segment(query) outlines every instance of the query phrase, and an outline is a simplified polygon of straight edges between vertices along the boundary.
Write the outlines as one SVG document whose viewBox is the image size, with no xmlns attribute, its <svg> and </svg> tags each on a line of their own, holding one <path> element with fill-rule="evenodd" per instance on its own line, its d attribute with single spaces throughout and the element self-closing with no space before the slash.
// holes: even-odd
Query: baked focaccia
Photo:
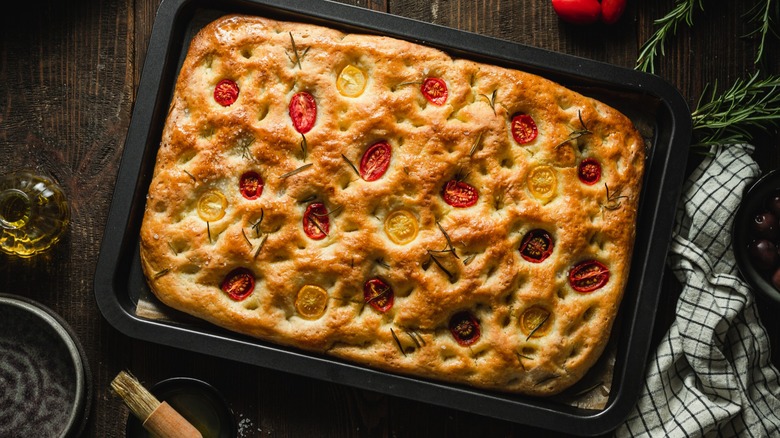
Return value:
<svg viewBox="0 0 780 438">
<path fill-rule="evenodd" d="M 439 50 L 388 37 L 348 34 L 328 28 L 233 14 L 206 25 L 192 40 L 178 77 L 149 190 L 141 233 L 141 262 L 153 293 L 165 304 L 225 328 L 275 343 L 327 354 L 386 371 L 504 391 L 538 395 L 556 394 L 582 378 L 604 350 L 625 288 L 635 233 L 635 222 L 646 146 L 628 118 L 611 107 L 532 74 L 451 57 Z"/>
</svg>

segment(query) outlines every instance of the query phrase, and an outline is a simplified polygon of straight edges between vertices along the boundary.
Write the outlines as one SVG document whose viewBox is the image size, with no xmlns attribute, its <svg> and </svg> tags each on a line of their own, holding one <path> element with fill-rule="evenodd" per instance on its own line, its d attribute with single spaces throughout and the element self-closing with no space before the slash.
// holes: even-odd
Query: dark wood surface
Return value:
<svg viewBox="0 0 780 438">
<path fill-rule="evenodd" d="M 11 293 L 38 300 L 56 311 L 72 325 L 87 353 L 92 374 L 93 404 L 84 437 L 123 437 L 128 410 L 108 389 L 109 382 L 120 370 L 129 369 L 147 384 L 174 376 L 191 376 L 204 379 L 222 390 L 241 424 L 241 436 L 442 436 L 521 436 L 541 432 L 520 425 L 256 367 L 129 338 L 115 330 L 100 314 L 94 297 L 93 282 L 96 264 L 141 70 L 159 0 L 109 1 L 107 0 L 20 2 L 0 16 L 0 137 L 0 173 L 22 168 L 38 168 L 56 176 L 71 199 L 72 223 L 65 240 L 49 253 L 26 261 L 0 255 L 0 293 Z M 631 68 L 641 45 L 654 31 L 653 21 L 672 9 L 675 0 L 631 1 L 621 21 L 613 26 L 576 27 L 560 23 L 548 0 L 365 0 L 346 3 Z M 753 63 L 757 39 L 744 37 L 752 28 L 744 17 L 753 1 L 705 1 L 706 11 L 695 13 L 693 30 L 682 25 L 657 64 L 656 73 L 676 86 L 693 107 L 705 86 L 716 82 L 722 87 L 757 70 L 780 74 L 780 49 L 776 39 L 770 38 L 768 61 L 759 66 Z M 777 131 L 757 139 L 763 168 L 776 166 Z M 664 290 L 657 326 L 659 334 L 669 325 L 674 310 L 675 292 Z M 780 330 L 769 305 L 761 308 L 777 359 Z"/>
</svg>

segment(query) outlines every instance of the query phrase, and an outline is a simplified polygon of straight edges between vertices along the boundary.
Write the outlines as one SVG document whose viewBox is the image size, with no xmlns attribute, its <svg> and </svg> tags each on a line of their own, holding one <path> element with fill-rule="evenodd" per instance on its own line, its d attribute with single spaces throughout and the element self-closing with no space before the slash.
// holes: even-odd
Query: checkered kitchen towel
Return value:
<svg viewBox="0 0 780 438">
<path fill-rule="evenodd" d="M 770 362 L 770 347 L 766 331 L 760 321 L 752 291 L 738 276 L 734 256 L 730 246 L 730 227 L 744 190 L 761 172 L 749 154 L 754 150 L 751 146 L 732 146 L 713 148 L 713 154 L 700 165 L 685 184 L 677 215 L 669 257 L 671 268 L 683 287 L 676 309 L 676 318 L 648 364 L 645 384 L 638 401 L 625 423 L 617 429 L 616 436 L 686 437 L 721 436 L 780 437 L 780 373 Z"/>
</svg>

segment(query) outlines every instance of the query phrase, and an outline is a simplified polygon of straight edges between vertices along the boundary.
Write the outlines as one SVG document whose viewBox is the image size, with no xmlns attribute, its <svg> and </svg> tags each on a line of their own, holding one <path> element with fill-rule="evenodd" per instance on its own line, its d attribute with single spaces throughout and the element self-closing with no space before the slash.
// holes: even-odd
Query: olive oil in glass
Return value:
<svg viewBox="0 0 780 438">
<path fill-rule="evenodd" d="M 32 171 L 20 171 L 0 177 L 0 250 L 6 253 L 23 257 L 29 257 L 48 249 L 58 242 L 69 224 L 70 212 L 66 198 L 58 184 L 48 177 Z"/>
</svg>

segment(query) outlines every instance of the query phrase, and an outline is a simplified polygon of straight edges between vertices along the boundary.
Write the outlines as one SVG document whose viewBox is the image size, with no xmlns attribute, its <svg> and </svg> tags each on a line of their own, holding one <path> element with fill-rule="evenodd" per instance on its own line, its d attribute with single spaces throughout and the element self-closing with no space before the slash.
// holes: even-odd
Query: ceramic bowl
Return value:
<svg viewBox="0 0 780 438">
<path fill-rule="evenodd" d="M 14 295 L 0 294 L 0 380 L 2 387 L 0 394 L 0 436 L 26 436 L 75 437 L 80 435 L 89 414 L 90 396 L 90 378 L 86 359 L 82 347 L 65 321 L 48 308 L 34 301 Z"/>
<path fill-rule="evenodd" d="M 767 201 L 775 192 L 780 191 L 780 170 L 774 170 L 765 174 L 754 183 L 746 192 L 735 216 L 732 232 L 732 244 L 738 268 L 743 278 L 747 281 L 758 297 L 780 306 L 780 292 L 772 283 L 773 270 L 763 270 L 759 269 L 751 256 L 750 249 L 751 242 L 758 238 L 752 230 L 755 216 L 767 210 Z M 780 243 L 780 233 L 778 238 L 773 240 Z M 780 266 L 780 254 L 778 254 L 778 266 Z"/>
<path fill-rule="evenodd" d="M 216 388 L 208 383 L 194 378 L 184 377 L 175 377 L 155 383 L 149 390 L 159 401 L 165 401 L 200 431 L 204 438 L 237 438 L 237 427 L 232 411 L 225 400 Z M 151 436 L 142 426 L 141 422 L 130 414 L 126 428 L 126 438 L 146 438 Z"/>
</svg>

